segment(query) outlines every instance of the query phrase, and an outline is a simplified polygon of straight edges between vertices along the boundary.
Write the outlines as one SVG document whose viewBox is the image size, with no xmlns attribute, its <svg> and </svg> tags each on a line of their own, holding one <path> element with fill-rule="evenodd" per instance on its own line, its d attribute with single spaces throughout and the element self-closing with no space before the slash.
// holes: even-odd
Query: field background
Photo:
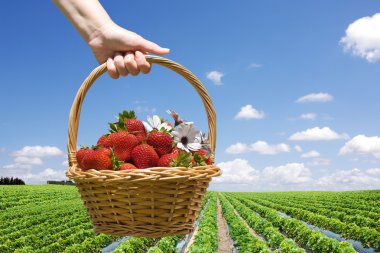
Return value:
<svg viewBox="0 0 380 253">
<path fill-rule="evenodd" d="M 0 252 L 169 252 L 290 252 L 294 253 L 303 252 L 327 253 L 336 252 L 380 252 L 380 191 L 318 192 L 276 192 L 258 193 L 208 192 L 206 196 L 193 234 L 185 236 L 174 236 L 155 239 L 112 236 L 94 233 L 85 209 L 75 186 L 41 185 L 37 186 L 0 186 Z"/>
</svg>

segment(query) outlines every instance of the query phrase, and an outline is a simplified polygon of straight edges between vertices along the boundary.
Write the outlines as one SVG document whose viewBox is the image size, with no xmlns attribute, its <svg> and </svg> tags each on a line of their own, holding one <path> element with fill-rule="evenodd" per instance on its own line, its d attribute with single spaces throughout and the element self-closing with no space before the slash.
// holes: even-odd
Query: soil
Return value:
<svg viewBox="0 0 380 253">
<path fill-rule="evenodd" d="M 228 226 L 223 216 L 222 211 L 221 205 L 218 198 L 217 222 L 218 232 L 218 253 L 232 253 L 233 251 L 233 245 L 232 245 L 230 237 L 228 233 Z"/>
</svg>

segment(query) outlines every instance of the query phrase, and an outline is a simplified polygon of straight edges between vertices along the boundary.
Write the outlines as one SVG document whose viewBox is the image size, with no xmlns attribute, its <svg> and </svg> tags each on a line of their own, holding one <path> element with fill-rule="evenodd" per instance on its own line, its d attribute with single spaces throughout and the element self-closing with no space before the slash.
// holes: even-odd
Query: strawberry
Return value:
<svg viewBox="0 0 380 253">
<path fill-rule="evenodd" d="M 99 148 L 101 149 L 92 150 L 87 154 L 85 156 L 82 160 L 83 164 L 83 167 L 87 169 L 104 170 L 112 170 L 113 166 L 111 159 L 112 153 L 110 149 L 104 148 Z"/>
<path fill-rule="evenodd" d="M 99 146 L 103 147 L 107 137 L 108 137 L 108 134 L 105 134 L 103 135 L 99 138 L 97 142 L 97 146 Z"/>
<path fill-rule="evenodd" d="M 150 145 L 146 144 L 140 144 L 133 149 L 131 153 L 132 160 L 136 167 L 140 169 L 152 167 L 156 166 L 159 159 L 159 157 L 154 149 Z"/>
<path fill-rule="evenodd" d="M 125 164 L 121 165 L 120 170 L 123 170 L 136 169 L 136 166 L 130 163 L 123 163 Z"/>
<path fill-rule="evenodd" d="M 152 146 L 160 157 L 163 155 L 168 154 L 172 151 L 172 147 L 173 141 L 171 135 L 167 133 L 154 131 L 149 134 L 147 139 L 147 143 Z"/>
<path fill-rule="evenodd" d="M 178 155 L 178 153 L 168 153 L 170 154 L 166 154 L 160 157 L 160 160 L 159 158 L 157 166 L 160 167 L 171 167 L 171 161 L 172 163 L 173 159 L 176 159 Z"/>
<path fill-rule="evenodd" d="M 194 163 L 198 165 L 202 165 L 202 163 L 204 163 L 208 165 L 211 165 L 213 163 L 213 159 L 212 155 L 206 150 L 204 149 L 200 149 L 197 151 L 193 152 L 194 158 Z"/>
<path fill-rule="evenodd" d="M 143 142 L 146 141 L 147 133 L 142 121 L 136 119 L 136 117 L 134 111 L 122 111 L 124 112 L 118 114 L 118 121 L 114 123 L 109 123 L 110 129 L 111 127 L 110 132 L 128 131 L 130 133 L 136 136 L 139 142 Z"/>
<path fill-rule="evenodd" d="M 88 154 L 92 152 L 92 149 L 87 148 L 89 147 L 84 147 L 82 148 L 78 151 L 77 152 L 77 160 L 79 167 L 83 170 L 88 170 L 89 168 L 84 167 L 83 161 L 82 163 L 84 157 Z"/>
<path fill-rule="evenodd" d="M 136 136 L 139 142 L 143 142 L 146 141 L 147 133 L 142 121 L 135 119 L 129 119 L 125 120 L 127 131 Z"/>
<path fill-rule="evenodd" d="M 138 142 L 137 137 L 125 131 L 121 131 L 119 132 L 115 132 L 110 134 L 106 139 L 104 143 L 104 147 L 108 148 L 112 148 L 117 159 L 121 161 L 125 161 L 126 162 L 130 160 L 130 154 L 133 148 L 138 145 Z"/>
</svg>

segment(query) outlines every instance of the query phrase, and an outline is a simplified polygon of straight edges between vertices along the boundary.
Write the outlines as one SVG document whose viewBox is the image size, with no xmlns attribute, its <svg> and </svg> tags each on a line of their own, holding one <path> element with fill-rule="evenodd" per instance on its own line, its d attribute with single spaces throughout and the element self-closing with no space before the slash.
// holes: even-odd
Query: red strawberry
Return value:
<svg viewBox="0 0 380 253">
<path fill-rule="evenodd" d="M 154 149 L 150 145 L 146 144 L 140 144 L 133 149 L 131 154 L 132 160 L 136 167 L 141 169 L 145 168 L 154 167 L 156 166 L 159 159 L 159 157 Z"/>
<path fill-rule="evenodd" d="M 194 153 L 194 154 L 199 153 L 199 154 L 204 161 L 207 165 L 211 165 L 213 162 L 213 158 L 211 154 L 206 150 L 205 149 L 201 149 L 195 152 Z"/>
<path fill-rule="evenodd" d="M 112 153 L 110 149 L 104 148 L 99 148 L 101 149 L 92 150 L 84 157 L 82 161 L 83 163 L 83 167 L 87 169 L 104 170 L 112 170 L 113 166 L 112 162 L 111 161 L 111 157 Z"/>
<path fill-rule="evenodd" d="M 106 140 L 108 136 L 109 135 L 105 134 L 103 135 L 99 138 L 97 142 L 97 146 L 102 146 L 103 147 Z"/>
<path fill-rule="evenodd" d="M 152 146 L 156 150 L 157 154 L 161 157 L 163 155 L 171 153 L 172 149 L 173 149 L 172 146 L 173 141 L 171 136 L 170 135 L 170 134 L 163 132 L 152 132 L 148 135 L 147 142 L 148 144 Z"/>
<path fill-rule="evenodd" d="M 136 166 L 130 163 L 123 163 L 125 164 L 121 165 L 120 170 L 123 170 L 136 169 Z"/>
<path fill-rule="evenodd" d="M 157 166 L 160 167 L 171 167 L 171 165 L 170 165 L 173 159 L 176 159 L 178 155 L 178 153 L 169 153 L 171 154 L 166 154 L 162 156 L 161 157 L 158 161 L 158 162 Z"/>
<path fill-rule="evenodd" d="M 88 154 L 92 152 L 94 150 L 87 148 L 89 147 L 83 147 L 85 148 L 81 148 L 78 152 L 77 150 L 77 160 L 79 167 L 83 170 L 87 170 L 90 168 L 86 168 L 83 163 L 83 161 L 82 163 L 84 157 Z"/>
<path fill-rule="evenodd" d="M 125 121 L 126 127 L 128 132 L 136 136 L 139 142 L 141 142 L 146 141 L 147 133 L 142 121 L 135 119 L 128 119 L 126 120 Z"/>
<path fill-rule="evenodd" d="M 105 144 L 104 142 L 104 147 L 111 148 L 113 149 L 114 153 L 114 154 L 119 160 L 124 161 L 126 162 L 130 160 L 130 154 L 133 148 L 138 145 L 138 142 L 137 137 L 125 131 L 122 131 L 120 132 L 111 133 L 106 139 Z"/>
</svg>

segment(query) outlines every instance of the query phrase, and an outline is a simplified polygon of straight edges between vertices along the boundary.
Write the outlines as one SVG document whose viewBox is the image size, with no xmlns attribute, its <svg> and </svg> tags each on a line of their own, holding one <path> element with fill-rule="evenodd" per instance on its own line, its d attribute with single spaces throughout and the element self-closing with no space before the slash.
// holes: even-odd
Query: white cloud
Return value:
<svg viewBox="0 0 380 253">
<path fill-rule="evenodd" d="M 241 107 L 241 109 L 235 117 L 235 119 L 248 119 L 246 120 L 253 119 L 260 119 L 264 118 L 265 115 L 263 111 L 259 111 L 251 106 L 253 105 L 248 104 L 248 105 Z"/>
<path fill-rule="evenodd" d="M 2 147 L 0 147 L 0 153 L 2 153 L 6 151 L 6 148 Z"/>
<path fill-rule="evenodd" d="M 249 152 L 253 152 L 266 155 L 272 155 L 285 152 L 290 152 L 290 148 L 287 144 L 283 143 L 277 144 L 268 144 L 267 142 L 263 141 L 258 141 L 254 143 L 249 145 L 239 142 L 230 146 L 226 149 L 226 153 L 231 154 L 240 154 Z"/>
<path fill-rule="evenodd" d="M 301 155 L 302 158 L 312 158 L 319 157 L 320 155 L 320 153 L 314 150 L 307 152 Z"/>
<path fill-rule="evenodd" d="M 136 106 L 135 108 L 135 112 L 138 113 L 150 113 L 152 114 L 156 112 L 157 110 L 156 108 L 152 108 L 147 106 Z"/>
<path fill-rule="evenodd" d="M 64 160 L 61 164 L 66 167 L 67 167 L 69 163 L 68 164 L 68 160 Z"/>
<path fill-rule="evenodd" d="M 301 97 L 296 100 L 297 103 L 317 102 L 328 102 L 333 100 L 333 96 L 327 93 L 312 93 Z"/>
<path fill-rule="evenodd" d="M 217 71 L 212 71 L 207 73 L 206 77 L 210 80 L 216 85 L 222 85 L 222 80 L 221 80 L 224 75 L 224 73 Z"/>
<path fill-rule="evenodd" d="M 3 166 L 2 169 L 9 170 L 26 169 L 30 169 L 31 167 L 31 165 L 29 164 L 19 164 L 15 163 L 17 164 L 13 164 L 5 165 Z M 6 176 L 6 174 L 3 175 Z"/>
<path fill-rule="evenodd" d="M 356 153 L 366 155 L 372 155 L 378 158 L 380 158 L 380 137 L 376 136 L 368 137 L 364 135 L 358 135 L 353 138 L 347 142 L 345 144 L 339 151 L 339 155 L 346 155 L 352 153 Z"/>
<path fill-rule="evenodd" d="M 330 160 L 325 158 L 313 158 L 312 161 L 308 162 L 307 165 L 312 166 L 326 166 L 330 165 Z"/>
<path fill-rule="evenodd" d="M 297 152 L 302 152 L 303 150 L 301 146 L 297 145 L 295 145 L 294 148 Z"/>
<path fill-rule="evenodd" d="M 367 174 L 376 176 L 380 176 L 380 168 L 371 168 L 373 169 L 369 169 L 365 172 L 367 172 Z"/>
<path fill-rule="evenodd" d="M 348 51 L 355 55 L 365 59 L 369 62 L 375 62 L 380 59 L 380 13 L 376 13 L 371 17 L 367 16 L 359 19 L 350 24 L 346 30 L 345 37 L 341 38 L 340 43 L 344 46 L 344 50 L 347 52 Z"/>
<path fill-rule="evenodd" d="M 282 143 L 278 144 L 275 144 L 271 145 L 264 141 L 258 141 L 250 145 L 250 150 L 253 152 L 258 152 L 256 153 L 271 155 L 284 152 L 288 152 L 290 151 L 290 147 L 286 144 Z"/>
<path fill-rule="evenodd" d="M 289 140 L 296 141 L 311 141 L 328 140 L 347 139 L 348 137 L 349 136 L 345 133 L 339 134 L 332 130 L 328 127 L 318 128 L 320 127 L 313 127 L 315 128 L 311 128 L 304 131 L 294 133 L 294 134 L 289 137 Z"/>
<path fill-rule="evenodd" d="M 307 120 L 312 120 L 312 121 L 316 120 L 317 116 L 317 114 L 315 113 L 304 113 L 306 114 L 301 114 L 300 117 L 300 119 Z"/>
<path fill-rule="evenodd" d="M 37 157 L 56 156 L 62 155 L 64 154 L 59 148 L 52 146 L 25 146 L 20 150 L 13 152 L 13 156 L 33 157 Z"/>
<path fill-rule="evenodd" d="M 244 184 L 248 184 L 256 182 L 259 180 L 259 172 L 250 165 L 247 160 L 241 159 L 234 159 L 236 160 L 226 162 L 222 162 L 216 165 L 221 168 L 223 172 L 222 176 L 212 179 L 217 183 L 223 183 Z"/>
<path fill-rule="evenodd" d="M 15 157 L 14 162 L 17 164 L 24 164 L 37 165 L 41 165 L 43 163 L 41 159 L 42 158 L 36 157 L 31 157 L 21 156 L 17 156 L 19 157 Z"/>
<path fill-rule="evenodd" d="M 322 170 L 327 176 L 313 176 L 311 171 L 305 164 L 295 162 L 277 166 L 268 166 L 261 170 L 255 169 L 247 160 L 241 159 L 234 159 L 236 160 L 224 162 L 217 164 L 223 171 L 222 176 L 214 179 L 212 185 L 216 182 L 217 186 L 211 185 L 212 188 L 217 188 L 224 191 L 248 191 L 301 190 L 348 190 L 371 189 L 380 189 L 380 168 L 373 168 L 365 170 L 361 170 L 356 168 L 349 170 L 339 170 L 330 172 L 326 169 Z M 317 160 L 323 158 L 314 158 Z"/>
<path fill-rule="evenodd" d="M 28 184 L 46 184 L 46 181 L 51 180 L 68 180 L 65 174 L 66 170 L 55 170 L 51 168 L 47 168 L 42 171 L 37 172 L 33 172 L 33 170 L 30 165 L 26 164 L 10 164 L 12 165 L 7 165 L 0 168 L 0 176 L 17 177 L 24 180 Z"/>
<path fill-rule="evenodd" d="M 373 188 L 375 189 L 380 187 L 380 177 L 375 177 L 366 171 L 363 171 L 356 168 L 351 170 L 339 170 L 327 176 L 322 177 L 316 180 L 316 185 L 323 188 L 332 189 L 348 190 L 357 189 L 369 189 Z"/>
<path fill-rule="evenodd" d="M 260 64 L 255 63 L 251 63 L 248 67 L 248 69 L 259 68 L 263 66 Z"/>
<path fill-rule="evenodd" d="M 372 168 L 367 170 L 366 169 L 366 173 L 370 175 L 375 175 L 380 176 L 380 168 Z"/>
<path fill-rule="evenodd" d="M 226 153 L 231 154 L 240 154 L 244 153 L 249 152 L 249 148 L 247 144 L 241 143 L 239 142 L 230 146 L 226 149 Z"/>
<path fill-rule="evenodd" d="M 307 183 L 312 181 L 311 175 L 311 171 L 302 163 L 287 163 L 287 164 L 276 167 L 269 166 L 264 169 L 262 173 L 265 180 L 269 182 L 273 185 L 294 184 L 300 184 Z"/>
</svg>

